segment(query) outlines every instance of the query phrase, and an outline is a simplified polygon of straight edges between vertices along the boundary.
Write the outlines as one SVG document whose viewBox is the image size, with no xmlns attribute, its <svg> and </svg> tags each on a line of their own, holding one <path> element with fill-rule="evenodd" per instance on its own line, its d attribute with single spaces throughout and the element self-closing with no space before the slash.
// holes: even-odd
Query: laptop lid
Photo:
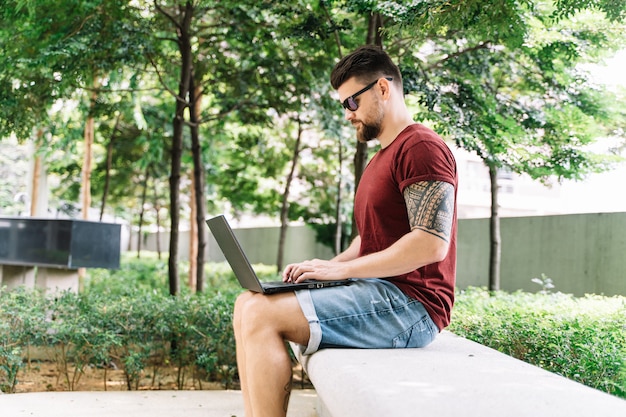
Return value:
<svg viewBox="0 0 626 417">
<path fill-rule="evenodd" d="M 206 222 L 224 255 L 227 261 L 233 270 L 242 287 L 255 292 L 263 292 L 263 288 L 250 263 L 242 249 L 224 215 L 220 215 L 207 220 Z"/>
</svg>

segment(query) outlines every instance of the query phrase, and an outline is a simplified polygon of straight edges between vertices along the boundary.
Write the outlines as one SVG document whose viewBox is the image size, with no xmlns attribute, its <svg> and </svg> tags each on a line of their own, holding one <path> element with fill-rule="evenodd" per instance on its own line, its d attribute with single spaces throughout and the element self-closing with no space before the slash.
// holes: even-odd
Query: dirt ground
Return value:
<svg viewBox="0 0 626 417">
<path fill-rule="evenodd" d="M 18 381 L 15 392 L 19 393 L 32 392 L 61 391 L 127 391 L 128 387 L 124 374 L 121 369 L 108 368 L 108 369 L 92 367 L 87 368 L 74 385 L 73 389 L 69 388 L 72 383 L 68 384 L 67 377 L 57 367 L 53 362 L 44 362 L 25 364 L 18 374 Z M 150 369 L 143 373 L 137 389 L 141 390 L 177 390 L 178 369 L 174 367 L 158 367 L 155 374 L 154 369 Z M 221 383 L 202 381 L 187 373 L 182 377 L 184 390 L 217 390 L 225 388 Z M 294 386 L 298 388 L 311 388 L 310 382 L 303 375 L 302 369 L 297 365 L 294 369 Z M 70 380 L 74 373 L 71 367 L 68 373 Z M 238 386 L 231 386 L 230 389 L 238 389 Z"/>
<path fill-rule="evenodd" d="M 102 368 L 90 367 L 78 378 L 76 382 L 71 381 L 68 383 L 67 378 L 57 367 L 55 363 L 48 362 L 39 362 L 24 366 L 18 375 L 18 383 L 16 387 L 16 392 L 73 391 L 112 391 L 129 390 L 123 370 L 111 368 L 106 369 Z M 177 368 L 158 368 L 155 374 L 153 369 L 143 373 L 137 389 L 141 390 L 160 389 L 165 390 L 178 389 L 177 382 Z M 186 374 L 183 378 L 184 384 L 184 389 L 224 389 L 220 384 L 197 380 Z M 74 371 L 71 367 L 68 373 L 70 379 L 74 378 Z M 69 389 L 72 384 L 74 389 Z"/>
</svg>

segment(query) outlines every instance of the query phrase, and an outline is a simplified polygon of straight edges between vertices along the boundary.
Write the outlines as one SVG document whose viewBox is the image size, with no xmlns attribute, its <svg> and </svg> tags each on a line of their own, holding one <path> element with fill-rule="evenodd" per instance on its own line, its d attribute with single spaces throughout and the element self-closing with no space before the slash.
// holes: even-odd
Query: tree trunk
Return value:
<svg viewBox="0 0 626 417">
<path fill-rule="evenodd" d="M 292 157 L 290 170 L 287 177 L 285 186 L 282 197 L 282 201 L 280 215 L 280 220 L 281 224 L 280 227 L 279 242 L 277 258 L 277 268 L 278 272 L 282 271 L 284 260 L 284 249 L 288 224 L 288 214 L 289 204 L 288 202 L 291 184 L 293 180 L 299 159 L 301 140 L 303 131 L 302 122 L 298 114 L 297 120 L 298 126 L 298 131 Z"/>
<path fill-rule="evenodd" d="M 121 113 L 118 113 L 116 120 L 109 142 L 107 146 L 107 159 L 105 173 L 105 183 L 101 201 L 101 206 L 99 220 L 102 222 L 106 204 L 106 202 L 110 186 L 110 175 L 112 167 L 112 162 L 113 150 L 115 139 L 116 132 L 118 131 L 119 123 L 121 117 Z"/>
<path fill-rule="evenodd" d="M 335 255 L 337 255 L 343 251 L 342 243 L 343 237 L 341 210 L 342 198 L 342 191 L 343 183 L 342 179 L 343 163 L 343 145 L 339 139 L 339 143 L 338 154 L 339 162 L 337 186 L 337 192 L 335 213 L 336 221 L 335 236 L 335 240 L 334 245 Z"/>
<path fill-rule="evenodd" d="M 489 165 L 489 172 L 491 184 L 491 207 L 490 230 L 490 250 L 489 273 L 489 291 L 498 291 L 500 288 L 500 273 L 501 251 L 501 242 L 500 223 L 499 212 L 498 195 L 499 189 L 498 185 L 497 170 L 495 166 Z"/>
<path fill-rule="evenodd" d="M 179 235 L 180 213 L 180 201 L 179 190 L 181 171 L 181 162 L 183 145 L 182 130 L 185 105 L 177 99 L 176 108 L 176 112 L 173 123 L 173 133 L 171 151 L 171 171 L 169 180 L 170 196 L 170 228 L 169 251 L 168 269 L 169 291 L 171 295 L 177 295 L 179 288 L 179 283 L 177 261 L 179 249 L 178 241 Z"/>
<path fill-rule="evenodd" d="M 147 193 L 149 180 L 149 167 L 146 167 L 144 178 L 141 200 L 140 208 L 138 229 L 137 242 L 137 257 L 139 260 L 141 251 L 142 243 L 142 235 L 143 221 L 145 210 L 144 208 L 147 197 Z"/>
<path fill-rule="evenodd" d="M 89 211 L 91 204 L 91 196 L 90 181 L 92 169 L 92 158 L 95 129 L 95 120 L 93 114 L 94 109 L 96 105 L 97 91 L 99 84 L 97 77 L 94 77 L 93 86 L 93 91 L 90 96 L 89 111 L 85 125 L 84 132 L 84 154 L 82 172 L 82 218 L 86 220 L 89 218 Z"/>
<path fill-rule="evenodd" d="M 30 216 L 35 217 L 37 212 L 39 195 L 40 179 L 42 167 L 42 162 L 40 156 L 36 155 L 34 158 L 33 174 L 32 183 L 32 188 L 30 200 Z"/>
<path fill-rule="evenodd" d="M 154 205 L 155 209 L 156 231 L 156 239 L 157 255 L 159 260 L 163 259 L 162 258 L 161 237 L 161 223 L 160 210 L 159 193 L 158 193 L 156 181 L 154 183 Z"/>
<path fill-rule="evenodd" d="M 41 184 L 40 183 L 42 167 L 43 164 L 41 158 L 38 154 L 38 150 L 41 144 L 41 139 L 43 136 L 43 128 L 38 128 L 36 133 L 34 147 L 34 161 L 31 192 L 30 201 L 30 216 L 34 218 L 37 214 L 38 210 L 40 188 Z"/>
<path fill-rule="evenodd" d="M 190 33 L 190 28 L 194 6 L 187 1 L 177 32 L 177 40 L 181 57 L 179 88 L 175 106 L 175 114 L 173 122 L 173 133 L 171 151 L 171 171 L 169 180 L 170 192 L 170 231 L 168 269 L 169 291 L 172 296 L 179 293 L 178 255 L 179 251 L 180 199 L 179 192 L 181 172 L 181 163 L 183 148 L 183 134 L 185 111 L 187 109 L 192 69 L 192 57 Z"/>
<path fill-rule="evenodd" d="M 368 24 L 368 30 L 366 43 L 369 45 L 376 45 L 382 47 L 383 43 L 381 32 L 383 25 L 382 16 L 378 13 L 371 13 Z"/>
<path fill-rule="evenodd" d="M 89 210 L 91 203 L 90 181 L 91 171 L 92 151 L 94 136 L 94 120 L 93 116 L 88 116 L 85 127 L 84 138 L 84 154 L 82 174 L 82 219 L 89 219 Z"/>
<path fill-rule="evenodd" d="M 88 114 L 84 130 L 84 155 L 82 171 L 82 217 L 85 221 L 89 219 L 89 212 L 91 205 L 91 181 L 93 148 L 95 132 L 95 119 L 93 114 L 96 105 L 97 95 L 97 91 L 99 87 L 99 82 L 97 76 L 94 76 L 93 87 L 93 91 L 90 96 L 90 101 Z M 82 290 L 86 272 L 86 268 L 78 268 L 77 272 L 79 281 L 78 286 L 80 291 Z"/>
<path fill-rule="evenodd" d="M 355 191 L 355 196 L 361 178 L 364 170 L 367 164 L 368 156 L 368 148 L 367 143 L 357 142 L 356 152 L 354 158 Z M 356 223 L 353 216 L 351 239 L 352 240 L 358 235 L 358 231 L 356 227 Z"/>
<path fill-rule="evenodd" d="M 195 288 L 197 292 L 202 292 L 204 285 L 204 274 L 205 252 L 207 242 L 206 223 L 205 225 L 206 213 L 206 208 L 204 187 L 205 181 L 204 168 L 202 154 L 202 149 L 199 136 L 199 123 L 200 123 L 202 91 L 201 87 L 196 85 L 194 80 L 193 71 L 190 80 L 190 129 L 192 145 L 193 173 L 193 179 L 192 184 L 194 188 L 193 196 L 195 196 L 193 214 L 190 220 L 192 227 L 195 253 L 193 255 L 193 260 Z M 190 252 L 190 262 L 192 255 Z"/>
<path fill-rule="evenodd" d="M 197 222 L 195 221 L 197 213 L 196 194 L 196 180 L 192 171 L 191 177 L 190 208 L 190 219 L 189 242 L 189 261 L 188 282 L 189 288 L 193 293 L 196 289 L 197 279 L 196 275 L 197 255 L 198 249 Z"/>
<path fill-rule="evenodd" d="M 368 156 L 368 147 L 367 143 L 358 142 L 354 159 L 355 179 L 355 194 L 359 183 L 364 170 L 367 164 Z M 382 47 L 382 39 L 381 35 L 382 19 L 379 13 L 374 13 L 370 15 L 368 27 L 368 32 L 366 42 L 369 45 L 376 45 Z M 354 220 L 353 223 L 351 238 L 354 239 L 358 233 Z"/>
</svg>

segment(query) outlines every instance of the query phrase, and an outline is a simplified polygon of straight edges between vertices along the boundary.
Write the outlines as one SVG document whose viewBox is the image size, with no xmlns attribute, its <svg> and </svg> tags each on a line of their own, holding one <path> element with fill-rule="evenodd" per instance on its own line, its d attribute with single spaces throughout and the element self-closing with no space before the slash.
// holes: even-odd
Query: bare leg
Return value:
<svg viewBox="0 0 626 417">
<path fill-rule="evenodd" d="M 238 299 L 235 306 L 234 324 L 237 347 L 237 358 L 245 409 L 247 417 L 285 416 L 290 393 L 292 376 L 291 361 L 284 340 L 288 340 L 307 345 L 310 329 L 293 292 L 269 296 L 251 293 L 244 293 Z"/>
<path fill-rule="evenodd" d="M 240 295 L 236 300 L 233 319 L 233 323 L 236 345 L 236 352 L 239 376 L 244 403 L 245 415 L 250 417 L 253 416 L 252 410 L 249 398 L 246 375 L 245 356 L 243 348 L 243 342 L 241 334 L 241 311 L 242 307 L 253 294 L 251 292 L 247 292 Z"/>
</svg>

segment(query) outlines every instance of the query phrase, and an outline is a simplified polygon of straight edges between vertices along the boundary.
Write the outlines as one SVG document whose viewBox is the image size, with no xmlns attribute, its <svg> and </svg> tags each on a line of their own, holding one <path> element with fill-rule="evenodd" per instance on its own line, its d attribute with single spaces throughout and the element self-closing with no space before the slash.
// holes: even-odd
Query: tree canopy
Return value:
<svg viewBox="0 0 626 417">
<path fill-rule="evenodd" d="M 350 223 L 352 193 L 359 173 L 352 170 L 356 143 L 329 86 L 328 74 L 338 58 L 374 36 L 401 66 L 405 91 L 414 108 L 416 120 L 430 124 L 451 143 L 478 154 L 493 173 L 505 169 L 543 179 L 581 178 L 588 173 L 607 168 L 612 159 L 589 153 L 587 145 L 601 137 L 624 135 L 624 110 L 615 105 L 623 94 L 592 83 L 579 64 L 600 61 L 625 46 L 624 27 L 626 4 L 612 0 L 437 0 L 426 2 L 351 0 L 299 0 L 294 2 L 179 0 L 0 0 L 0 137 L 34 142 L 55 178 L 51 191 L 53 206 L 77 203 L 81 190 L 81 170 L 85 176 L 85 153 L 92 157 L 90 193 L 97 197 L 91 205 L 123 217 L 138 227 L 151 225 L 177 232 L 182 225 L 196 223 L 201 234 L 201 219 L 209 212 L 231 210 L 236 214 L 248 212 L 316 224 L 329 244 L 328 225 Z M 84 142 L 89 119 L 93 120 L 94 148 Z M 2 214 L 13 214 L 8 197 L 2 197 Z"/>
</svg>

